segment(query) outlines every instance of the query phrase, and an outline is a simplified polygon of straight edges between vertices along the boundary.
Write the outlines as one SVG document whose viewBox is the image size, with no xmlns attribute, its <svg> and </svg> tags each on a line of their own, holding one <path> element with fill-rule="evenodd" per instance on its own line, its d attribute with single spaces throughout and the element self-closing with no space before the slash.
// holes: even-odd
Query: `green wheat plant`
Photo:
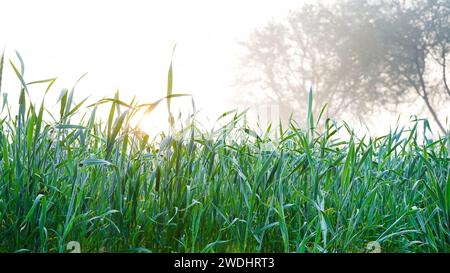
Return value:
<svg viewBox="0 0 450 273">
<path fill-rule="evenodd" d="M 55 114 L 45 107 L 45 96 L 53 92 L 52 86 L 56 79 L 28 82 L 24 78 L 23 61 L 18 66 L 5 60 L 2 54 L 0 65 L 0 95 L 3 68 L 10 64 L 21 85 L 17 111 L 13 113 L 10 102 L 3 98 L 0 117 L 0 252 L 66 252 L 69 241 L 78 241 L 82 252 L 367 252 L 369 243 L 378 242 L 383 252 L 450 252 L 450 161 L 448 136 L 430 137 L 431 129 L 426 120 L 414 119 L 409 126 L 398 126 L 385 136 L 359 138 L 346 123 L 339 124 L 323 117 L 323 111 L 314 119 L 311 92 L 308 100 L 309 111 L 304 128 L 291 119 L 287 127 L 270 125 L 260 134 L 245 122 L 245 112 L 229 111 L 220 116 L 214 130 L 203 130 L 192 113 L 187 123 L 178 122 L 172 115 L 170 107 L 171 99 L 189 95 L 172 93 L 172 65 L 170 69 L 166 98 L 150 103 L 140 103 L 135 99 L 128 102 L 121 100 L 119 93 L 90 104 L 85 100 L 76 102 L 75 88 L 62 91 L 58 101 L 59 108 Z M 154 107 L 163 107 L 166 101 L 170 117 L 169 130 L 152 139 L 132 122 L 141 112 L 151 116 Z M 30 85 L 43 86 L 41 102 L 32 103 L 28 89 Z M 106 118 L 98 114 L 100 110 L 109 112 Z M 52 112 L 51 119 L 43 117 Z"/>
</svg>

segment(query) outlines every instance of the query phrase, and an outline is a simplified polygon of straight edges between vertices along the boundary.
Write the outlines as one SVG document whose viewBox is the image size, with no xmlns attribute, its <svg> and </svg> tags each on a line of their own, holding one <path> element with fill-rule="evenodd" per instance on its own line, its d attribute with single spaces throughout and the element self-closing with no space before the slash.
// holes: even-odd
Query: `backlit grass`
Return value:
<svg viewBox="0 0 450 273">
<path fill-rule="evenodd" d="M 159 102 L 166 101 L 170 110 L 170 100 L 182 95 L 172 93 L 172 73 L 170 69 L 167 98 L 154 103 L 123 102 L 117 95 L 90 104 L 82 100 L 74 104 L 75 90 L 63 91 L 53 119 L 43 119 L 46 112 L 45 98 L 35 105 L 30 102 L 27 87 L 31 84 L 43 85 L 42 96 L 52 93 L 53 79 L 28 84 L 23 78 L 21 68 L 10 63 L 22 85 L 17 112 L 12 113 L 9 102 L 3 105 L 0 123 L 0 252 L 65 252 L 68 241 L 78 241 L 83 252 L 366 252 L 367 243 L 375 241 L 380 244 L 383 252 L 448 252 L 450 248 L 450 164 L 448 137 L 428 138 L 430 129 L 426 120 L 416 120 L 406 127 L 398 127 L 386 136 L 358 138 L 346 124 L 339 125 L 328 119 L 314 118 L 310 109 L 305 129 L 292 121 L 288 127 L 268 127 L 266 133 L 256 134 L 244 121 L 245 113 L 229 112 L 219 118 L 222 125 L 212 131 L 199 129 L 194 115 L 183 126 L 171 116 L 167 132 L 154 140 L 131 124 L 138 112 L 146 111 L 149 115 Z M 109 116 L 102 117 L 98 114 L 101 109 L 108 109 Z M 338 137 L 343 131 L 348 137 Z"/>
</svg>

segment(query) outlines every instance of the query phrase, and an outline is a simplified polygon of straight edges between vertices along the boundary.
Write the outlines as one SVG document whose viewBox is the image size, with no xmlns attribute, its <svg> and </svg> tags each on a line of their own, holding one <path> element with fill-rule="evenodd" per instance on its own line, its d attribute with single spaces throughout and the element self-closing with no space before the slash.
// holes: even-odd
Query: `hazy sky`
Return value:
<svg viewBox="0 0 450 273">
<path fill-rule="evenodd" d="M 7 57 L 16 61 L 13 50 L 18 50 L 25 61 L 25 77 L 28 81 L 58 76 L 54 91 L 57 95 L 62 87 L 70 87 L 83 72 L 88 72 L 88 76 L 80 83 L 77 94 L 79 99 L 89 95 L 94 97 L 111 96 L 118 88 L 127 99 L 136 94 L 142 102 L 152 100 L 165 96 L 167 71 L 173 44 L 177 44 L 174 60 L 174 92 L 194 94 L 197 106 L 205 112 L 214 115 L 227 109 L 226 101 L 231 94 L 230 84 L 234 76 L 233 69 L 237 64 L 237 58 L 240 48 L 237 41 L 246 39 L 253 28 L 263 24 L 272 18 L 281 18 L 290 9 L 296 8 L 306 1 L 296 0 L 229 0 L 223 1 L 201 0 L 128 1 L 100 0 L 91 1 L 81 0 L 73 1 L 49 0 L 31 1 L 19 0 L 0 0 L 0 47 L 6 47 Z M 6 76 L 4 89 L 10 93 L 18 91 L 18 80 L 11 76 Z"/>
<path fill-rule="evenodd" d="M 105 96 L 112 96 L 117 89 L 127 101 L 136 94 L 140 102 L 149 102 L 165 96 L 167 80 L 167 71 L 173 46 L 177 44 L 174 60 L 174 93 L 193 93 L 197 107 L 204 115 L 214 120 L 219 114 L 235 106 L 227 104 L 227 99 L 233 95 L 231 84 L 235 76 L 234 69 L 237 65 L 240 48 L 238 41 L 245 41 L 252 30 L 272 19 L 281 20 L 290 9 L 294 9 L 311 0 L 164 0 L 159 1 L 141 0 L 75 0 L 0 0 L 0 48 L 6 48 L 6 57 L 19 64 L 13 50 L 19 50 L 25 62 L 25 80 L 29 81 L 59 77 L 53 89 L 55 100 L 63 87 L 70 88 L 83 73 L 89 73 L 78 86 L 76 96 L 78 101 L 88 96 L 95 100 Z M 14 104 L 20 85 L 7 63 L 3 84 L 3 92 L 8 92 Z M 371 125 L 374 130 L 388 130 L 390 125 L 394 125 L 397 114 L 379 113 L 377 121 Z M 166 110 L 161 106 L 147 122 L 149 127 L 167 121 L 162 117 Z M 38 98 L 43 95 L 42 87 L 36 87 L 31 96 Z M 406 122 L 416 109 L 412 108 L 410 112 L 403 111 L 402 121 Z M 189 107 L 191 102 L 184 98 L 184 106 Z M 380 116 L 385 122 L 380 123 Z M 183 105 L 182 99 L 177 99 Z"/>
</svg>

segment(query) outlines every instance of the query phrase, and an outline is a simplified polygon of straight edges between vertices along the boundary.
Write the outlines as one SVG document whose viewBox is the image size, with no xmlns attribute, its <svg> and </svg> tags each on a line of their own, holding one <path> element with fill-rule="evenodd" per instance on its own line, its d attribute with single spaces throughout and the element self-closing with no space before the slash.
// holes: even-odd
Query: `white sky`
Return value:
<svg viewBox="0 0 450 273">
<path fill-rule="evenodd" d="M 94 101 L 104 96 L 112 96 L 118 88 L 126 101 L 136 94 L 140 102 L 151 102 L 166 95 L 167 71 L 173 44 L 177 44 L 174 61 L 174 93 L 193 93 L 198 110 L 213 120 L 221 113 L 234 107 L 226 102 L 233 93 L 231 83 L 235 75 L 233 69 L 238 63 L 239 46 L 237 41 L 246 39 L 252 30 L 270 20 L 283 18 L 289 9 L 294 9 L 311 0 L 162 0 L 158 1 L 142 0 L 38 0 L 0 0 L 0 48 L 6 48 L 6 57 L 19 64 L 13 50 L 18 50 L 25 61 L 25 80 L 29 81 L 59 77 L 53 89 L 56 99 L 62 87 L 69 88 L 84 72 L 89 73 L 78 86 L 76 96 L 78 101 L 88 96 Z M 9 93 L 10 101 L 14 103 L 20 86 L 7 62 L 2 90 Z M 386 116 L 385 130 L 395 123 L 396 115 Z M 38 98 L 43 94 L 41 85 L 32 95 Z M 154 120 L 148 123 L 157 123 L 163 118 L 156 112 Z M 410 116 L 405 114 L 402 119 L 406 122 Z M 160 107 L 159 112 L 165 112 L 164 107 Z"/>
<path fill-rule="evenodd" d="M 112 95 L 119 88 L 121 95 L 130 98 L 136 94 L 141 102 L 154 100 L 164 96 L 166 91 L 167 71 L 173 44 L 177 44 L 174 60 L 174 93 L 193 93 L 197 107 L 214 116 L 229 108 L 226 102 L 231 93 L 230 85 L 234 76 L 233 69 L 236 65 L 239 49 L 238 40 L 245 40 L 253 29 L 273 18 L 284 16 L 290 8 L 295 8 L 302 4 L 303 0 L 228 0 L 224 1 L 202 0 L 177 1 L 173 0 L 149 1 L 129 0 L 125 1 L 105 0 L 88 1 L 84 0 L 71 1 L 49 0 L 30 1 L 22 0 L 0 0 L 0 47 L 6 47 L 6 55 L 18 64 L 13 51 L 18 50 L 25 61 L 25 77 L 27 81 L 58 77 L 53 92 L 58 95 L 62 87 L 69 88 L 83 73 L 88 72 L 87 77 L 80 83 L 76 93 L 79 100 L 89 95 L 95 98 Z M 19 84 L 16 78 L 10 74 L 5 74 L 4 91 L 11 93 L 17 92 Z M 5 73 L 12 73 L 8 63 L 7 67 L 10 71 Z"/>
</svg>

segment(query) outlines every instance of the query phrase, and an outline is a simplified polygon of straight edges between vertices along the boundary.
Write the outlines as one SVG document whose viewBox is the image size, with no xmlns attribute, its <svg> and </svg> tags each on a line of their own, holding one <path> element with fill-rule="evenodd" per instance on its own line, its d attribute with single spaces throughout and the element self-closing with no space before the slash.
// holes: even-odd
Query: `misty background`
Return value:
<svg viewBox="0 0 450 273">
<path fill-rule="evenodd" d="M 77 86 L 76 102 L 88 96 L 93 100 L 112 96 L 119 89 L 123 100 L 130 100 L 135 96 L 142 102 L 153 101 L 165 96 L 167 71 L 173 46 L 177 45 L 174 57 L 174 93 L 193 93 L 200 120 L 214 120 L 224 112 L 236 108 L 243 110 L 250 107 L 249 116 L 264 123 L 281 121 L 286 122 L 291 115 L 301 125 L 305 123 L 308 89 L 313 88 L 315 115 L 327 103 L 325 116 L 338 120 L 345 120 L 360 132 L 384 133 L 399 120 L 400 124 L 407 124 L 412 115 L 428 118 L 435 133 L 443 133 L 449 129 L 450 103 L 450 86 L 448 67 L 450 52 L 450 2 L 445 0 L 408 0 L 256 1 L 96 1 L 10 1 L 0 0 L 0 47 L 6 48 L 6 58 L 16 63 L 21 63 L 14 51 L 18 51 L 24 60 L 26 82 L 59 77 L 53 88 L 54 95 L 49 103 L 55 104 L 61 88 L 70 88 L 83 73 L 89 73 Z M 21 85 L 8 64 L 4 73 L 1 92 L 12 102 L 17 101 Z M 167 120 L 165 107 L 161 107 L 146 120 L 147 131 L 158 130 Z M 191 111 L 189 98 L 173 99 L 179 112 Z M 31 94 L 35 99 L 42 98 L 44 86 L 33 86 Z"/>
</svg>

